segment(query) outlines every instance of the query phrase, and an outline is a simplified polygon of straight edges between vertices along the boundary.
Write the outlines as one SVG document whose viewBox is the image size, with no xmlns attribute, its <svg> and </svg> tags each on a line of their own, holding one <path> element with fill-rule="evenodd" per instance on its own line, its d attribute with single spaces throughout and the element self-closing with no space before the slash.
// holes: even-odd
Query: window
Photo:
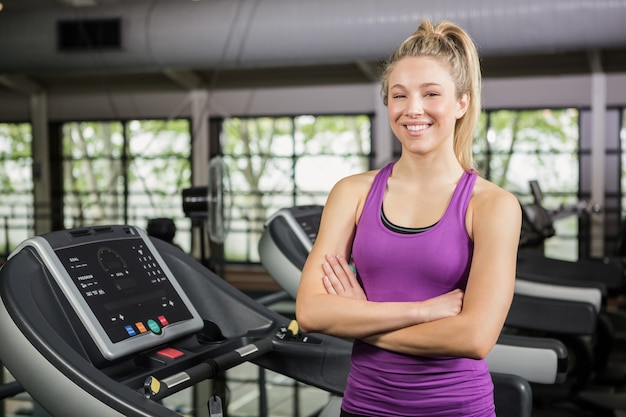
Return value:
<svg viewBox="0 0 626 417">
<path fill-rule="evenodd" d="M 124 209 L 124 188 L 125 170 L 123 165 L 124 143 L 123 126 L 121 122 L 72 122 L 63 125 L 63 158 L 65 162 L 63 167 L 65 228 L 70 228 L 96 224 L 117 224 L 125 222 Z"/>
<path fill-rule="evenodd" d="M 64 191 L 64 224 L 68 228 L 97 224 L 115 224 L 130 223 L 145 228 L 149 218 L 166 217 L 174 219 L 177 226 L 176 242 L 186 250 L 190 248 L 189 221 L 183 215 L 181 190 L 191 185 L 191 142 L 188 121 L 135 120 L 126 122 L 71 122 L 63 125 Z"/>
<path fill-rule="evenodd" d="M 370 117 L 366 115 L 344 116 L 303 116 L 293 117 L 230 118 L 223 121 L 221 143 L 224 160 L 227 165 L 230 179 L 232 206 L 230 214 L 230 229 L 225 242 L 225 257 L 227 261 L 242 262 L 259 262 L 257 247 L 265 220 L 278 209 L 296 205 L 325 204 L 326 198 L 333 185 L 341 178 L 351 174 L 368 170 L 371 150 L 371 126 Z"/>
<path fill-rule="evenodd" d="M 489 111 L 482 115 L 474 150 L 481 172 L 490 180 L 517 195 L 522 203 L 531 201 L 529 181 L 537 180 L 544 194 L 543 205 L 550 210 L 557 210 L 562 206 L 574 204 L 578 201 L 579 175 L 579 162 L 578 152 L 579 142 L 578 111 L 574 109 L 542 109 L 517 111 L 509 110 Z M 576 216 L 567 216 L 555 221 L 556 236 L 545 241 L 545 252 L 547 256 L 563 259 L 577 259 L 578 220 Z"/>
<path fill-rule="evenodd" d="M 0 124 L 0 177 L 2 193 L 2 201 L 0 205 L 0 226 L 2 230 L 0 234 L 0 255 L 7 256 L 19 243 L 34 234 L 33 223 L 33 198 L 32 155 L 31 151 L 32 137 L 31 129 L 29 124 L 24 123 L 20 124 Z"/>
</svg>

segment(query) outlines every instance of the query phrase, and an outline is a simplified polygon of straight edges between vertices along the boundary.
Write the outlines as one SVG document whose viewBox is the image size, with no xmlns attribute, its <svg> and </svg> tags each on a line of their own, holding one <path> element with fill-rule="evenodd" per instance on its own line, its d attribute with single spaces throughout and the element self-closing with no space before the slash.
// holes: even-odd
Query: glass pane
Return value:
<svg viewBox="0 0 626 417">
<path fill-rule="evenodd" d="M 64 219 L 65 227 L 71 228 L 94 224 L 123 223 L 124 203 L 124 171 L 121 161 L 123 153 L 123 128 L 120 122 L 82 122 L 80 123 L 67 123 L 63 125 L 64 185 Z"/>
<path fill-rule="evenodd" d="M 257 244 L 266 219 L 278 209 L 299 204 L 323 204 L 330 189 L 342 177 L 369 169 L 369 156 L 371 152 L 371 123 L 368 116 L 314 116 L 306 115 L 292 118 L 252 118 L 246 119 L 232 118 L 224 121 L 221 139 L 224 159 L 229 171 L 233 205 L 230 230 L 225 243 L 225 256 L 228 261 L 259 262 Z"/>
<path fill-rule="evenodd" d="M 5 257 L 20 243 L 34 233 L 32 218 L 34 201 L 33 197 L 32 156 L 31 152 L 32 146 L 32 132 L 29 124 L 0 124 L 0 181 L 2 192 L 2 200 L 0 204 L 0 226 L 2 230 L 0 241 L 0 257 Z"/>
<path fill-rule="evenodd" d="M 295 205 L 325 205 L 327 199 L 327 195 L 312 195 L 307 194 L 303 195 L 296 196 Z"/>
<path fill-rule="evenodd" d="M 301 192 L 327 194 L 337 182 L 344 177 L 368 170 L 369 160 L 368 156 L 350 156 L 332 155 L 310 156 L 305 155 L 297 159 L 295 174 L 295 180 L 296 188 Z"/>
<path fill-rule="evenodd" d="M 578 193 L 578 128 L 577 111 L 573 109 L 560 110 L 513 111 L 503 110 L 490 113 L 490 127 L 488 135 L 490 180 L 515 193 L 529 194 L 528 180 L 540 180 L 540 184 L 544 192 Z"/>
<path fill-rule="evenodd" d="M 292 172 L 293 159 L 289 158 L 273 158 L 266 155 L 226 156 L 225 154 L 224 160 L 228 167 L 228 173 L 230 180 L 231 187 L 237 192 L 260 193 L 261 191 L 270 193 L 283 192 L 293 193 Z"/>
<path fill-rule="evenodd" d="M 128 198 L 128 221 L 141 227 L 146 227 L 148 220 L 154 218 L 169 218 L 175 221 L 176 227 L 174 242 L 186 250 L 190 250 L 191 239 L 190 232 L 190 220 L 185 217 L 182 208 L 182 190 L 191 186 L 191 138 L 188 120 L 135 120 L 128 123 L 128 145 L 130 157 L 127 176 Z"/>
<path fill-rule="evenodd" d="M 117 122 L 72 122 L 63 125 L 63 154 L 66 159 L 89 159 L 106 158 L 111 159 L 113 158 L 120 159 L 123 153 L 123 128 L 121 123 Z"/>
<path fill-rule="evenodd" d="M 190 135 L 190 129 L 188 120 L 135 120 L 128 122 L 129 152 L 131 156 L 154 157 L 174 156 L 185 159 L 189 157 L 190 153 L 191 143 L 189 139 Z"/>
<path fill-rule="evenodd" d="M 508 153 L 512 150 L 526 152 L 530 151 L 535 152 L 575 152 L 578 148 L 578 112 L 574 109 L 557 110 L 543 109 L 545 110 L 522 111 L 500 110 L 491 113 L 489 138 L 489 145 L 492 151 Z"/>
<path fill-rule="evenodd" d="M 65 227 L 69 228 L 95 224 L 108 224 L 113 223 L 118 224 L 124 222 L 124 184 L 122 164 L 121 160 L 101 159 L 78 159 L 64 162 L 64 180 L 65 184 L 64 207 Z"/>
<path fill-rule="evenodd" d="M 273 118 L 266 117 L 262 118 L 229 118 L 224 121 L 222 127 L 222 136 L 221 141 L 224 155 L 242 156 L 253 155 L 289 156 L 293 155 L 293 121 L 289 118 Z"/>
<path fill-rule="evenodd" d="M 484 174 L 486 172 L 487 164 L 488 143 L 487 136 L 488 135 L 487 128 L 487 120 L 488 122 L 487 114 L 483 112 L 480 116 L 474 136 L 473 147 L 472 151 L 474 155 L 475 164 L 479 172 Z"/>
<path fill-rule="evenodd" d="M 307 154 L 312 155 L 322 154 L 326 155 L 331 154 L 337 155 L 346 154 L 369 155 L 371 148 L 371 129 L 369 117 L 365 116 L 344 117 L 330 116 L 298 116 L 296 120 L 295 147 L 297 155 Z"/>
<path fill-rule="evenodd" d="M 526 194 L 530 193 L 529 180 L 537 180 L 545 193 L 555 193 L 576 195 L 578 190 L 578 162 L 576 154 L 535 154 L 515 153 L 511 156 L 503 155 L 494 155 L 491 160 L 491 170 L 493 178 L 498 178 L 503 187 L 517 194 Z"/>
</svg>

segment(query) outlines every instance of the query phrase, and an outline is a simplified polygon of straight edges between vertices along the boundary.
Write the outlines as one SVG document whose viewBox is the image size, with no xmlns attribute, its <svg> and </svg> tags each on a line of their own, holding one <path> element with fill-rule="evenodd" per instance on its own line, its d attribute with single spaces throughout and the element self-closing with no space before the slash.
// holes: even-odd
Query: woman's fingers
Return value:
<svg viewBox="0 0 626 417">
<path fill-rule="evenodd" d="M 329 262 L 325 262 L 322 266 L 325 274 L 324 278 L 324 285 L 330 285 L 332 288 L 335 294 L 342 294 L 345 290 L 345 286 L 340 277 L 338 277 L 337 273 L 333 267 Z"/>
<path fill-rule="evenodd" d="M 330 254 L 326 256 L 327 261 L 322 265 L 325 275 L 325 280 L 324 284 L 328 293 L 341 295 L 358 299 L 366 300 L 367 298 L 357 279 L 354 271 L 344 257 L 340 255 L 334 255 Z M 329 291 L 328 285 L 332 286 L 333 292 Z"/>
</svg>

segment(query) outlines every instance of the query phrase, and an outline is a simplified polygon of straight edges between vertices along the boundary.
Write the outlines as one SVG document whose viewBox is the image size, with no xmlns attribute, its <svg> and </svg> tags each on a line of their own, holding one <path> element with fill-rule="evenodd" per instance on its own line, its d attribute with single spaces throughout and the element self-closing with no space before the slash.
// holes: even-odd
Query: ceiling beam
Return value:
<svg viewBox="0 0 626 417">
<path fill-rule="evenodd" d="M 380 64 L 377 62 L 366 61 L 362 60 L 357 60 L 356 64 L 358 68 L 370 81 L 374 82 L 378 82 L 380 78 Z"/>
<path fill-rule="evenodd" d="M 31 95 L 39 93 L 45 89 L 38 83 L 30 78 L 26 76 L 20 75 L 14 75 L 10 76 L 4 75 L 0 75 L 0 84 L 1 84 L 8 88 L 18 92 Z"/>
<path fill-rule="evenodd" d="M 167 69 L 162 71 L 167 77 L 179 85 L 188 90 L 202 89 L 206 87 L 206 83 L 196 72 L 192 71 L 174 70 Z"/>
</svg>

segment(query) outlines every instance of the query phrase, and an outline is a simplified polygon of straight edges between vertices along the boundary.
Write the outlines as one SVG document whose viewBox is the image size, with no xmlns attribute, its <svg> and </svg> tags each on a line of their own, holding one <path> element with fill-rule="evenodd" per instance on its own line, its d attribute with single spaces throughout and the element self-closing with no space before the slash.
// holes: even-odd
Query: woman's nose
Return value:
<svg viewBox="0 0 626 417">
<path fill-rule="evenodd" d="M 412 100 L 407 107 L 406 115 L 411 118 L 415 118 L 423 114 L 423 108 L 422 104 L 420 100 Z"/>
</svg>

